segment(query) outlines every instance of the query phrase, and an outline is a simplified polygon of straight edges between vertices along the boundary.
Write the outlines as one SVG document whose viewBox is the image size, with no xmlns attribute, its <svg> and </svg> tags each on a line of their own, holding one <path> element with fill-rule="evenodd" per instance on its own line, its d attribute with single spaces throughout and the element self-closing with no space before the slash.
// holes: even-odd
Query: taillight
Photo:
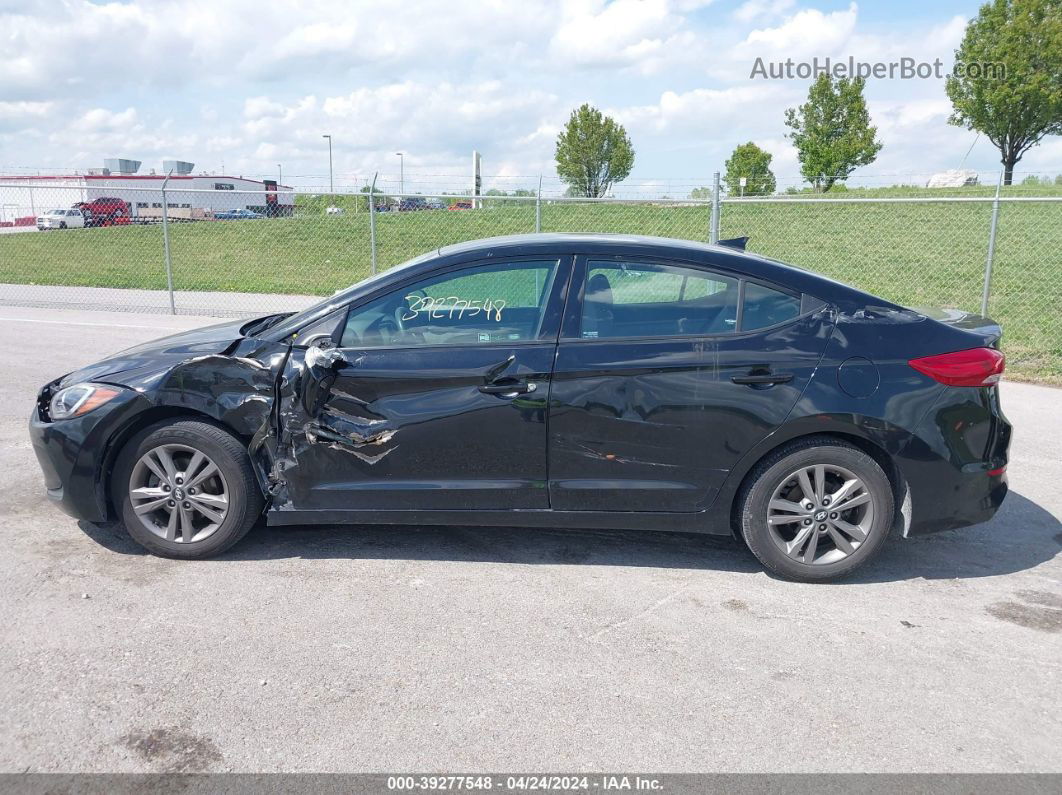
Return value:
<svg viewBox="0 0 1062 795">
<path fill-rule="evenodd" d="M 1005 368 L 1005 356 L 996 349 L 983 347 L 918 358 L 908 361 L 911 367 L 941 383 L 951 386 L 970 387 L 979 387 L 992 386 L 998 383 Z"/>
</svg>

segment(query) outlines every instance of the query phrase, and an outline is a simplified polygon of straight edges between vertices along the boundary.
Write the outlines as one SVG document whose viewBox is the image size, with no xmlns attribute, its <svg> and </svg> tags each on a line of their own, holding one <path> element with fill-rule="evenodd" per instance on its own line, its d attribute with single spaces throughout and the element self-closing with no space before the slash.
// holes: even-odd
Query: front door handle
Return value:
<svg viewBox="0 0 1062 795">
<path fill-rule="evenodd" d="M 791 382 L 794 377 L 792 373 L 757 373 L 743 376 L 735 376 L 731 379 L 733 383 L 743 385 L 770 385 Z"/>
<path fill-rule="evenodd" d="M 480 386 L 479 391 L 486 394 L 498 394 L 507 396 L 530 393 L 537 390 L 537 384 L 533 382 L 509 384 L 491 384 Z"/>
</svg>

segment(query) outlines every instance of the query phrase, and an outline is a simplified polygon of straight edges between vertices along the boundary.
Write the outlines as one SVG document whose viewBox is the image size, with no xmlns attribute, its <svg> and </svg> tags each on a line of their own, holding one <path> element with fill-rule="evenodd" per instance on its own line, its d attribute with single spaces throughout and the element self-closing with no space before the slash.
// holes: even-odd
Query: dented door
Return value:
<svg viewBox="0 0 1062 795">
<path fill-rule="evenodd" d="M 569 306 L 555 366 L 550 418 L 550 489 L 554 510 L 648 511 L 695 512 L 707 509 L 736 461 L 782 423 L 806 387 L 825 348 L 832 325 L 827 311 L 802 313 L 800 296 L 782 293 L 697 265 L 599 258 L 579 262 L 573 282 L 584 286 Z"/>
<path fill-rule="evenodd" d="M 278 419 L 285 446 L 274 506 L 277 510 L 495 510 L 548 508 L 546 441 L 547 405 L 560 313 L 547 310 L 558 300 L 569 273 L 554 260 L 533 271 L 534 262 L 508 268 L 492 262 L 471 280 L 458 273 L 416 284 L 352 309 L 336 349 L 294 349 L 281 383 Z M 463 311 L 431 297 L 439 294 L 481 307 L 484 301 L 462 295 L 473 287 L 488 297 L 490 313 Z M 530 297 L 515 295 L 518 290 L 528 290 Z"/>
</svg>

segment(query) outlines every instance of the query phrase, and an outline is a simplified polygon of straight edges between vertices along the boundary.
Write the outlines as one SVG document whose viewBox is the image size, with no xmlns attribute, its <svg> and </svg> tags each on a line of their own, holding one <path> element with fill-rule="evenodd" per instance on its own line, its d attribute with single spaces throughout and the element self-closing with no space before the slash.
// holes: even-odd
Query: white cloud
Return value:
<svg viewBox="0 0 1062 795">
<path fill-rule="evenodd" d="M 665 91 L 655 104 L 611 109 L 620 121 L 626 125 L 629 131 L 673 134 L 682 133 L 715 136 L 732 134 L 736 123 L 746 120 L 761 106 L 774 104 L 787 91 L 786 87 L 775 84 L 757 84 L 724 89 L 697 89 L 686 92 Z"/>
<path fill-rule="evenodd" d="M 167 155 L 197 161 L 197 167 L 259 173 L 323 175 L 328 170 L 324 133 L 333 134 L 336 172 L 348 179 L 397 170 L 396 150 L 406 151 L 406 173 L 467 175 L 470 149 L 483 151 L 487 173 L 518 175 L 552 172 L 553 141 L 572 109 L 587 100 L 625 123 L 639 157 L 634 174 L 711 174 L 737 144 L 751 139 L 774 154 L 776 174 L 796 173 L 795 153 L 785 138 L 782 111 L 803 101 L 809 81 L 749 80 L 753 60 L 832 58 L 949 60 L 964 31 L 965 18 L 926 10 L 926 21 L 867 25 L 855 3 L 831 11 L 815 0 L 752 0 L 704 12 L 705 0 L 485 0 L 441 5 L 435 0 L 410 0 L 385 6 L 377 0 L 305 0 L 296 7 L 286 0 L 141 0 L 102 2 L 63 0 L 61 13 L 43 14 L 34 0 L 0 0 L 0 147 L 5 163 L 30 168 L 99 166 L 103 157 L 128 155 L 154 168 Z M 955 164 L 972 142 L 974 134 L 946 125 L 948 108 L 940 80 L 869 81 L 866 95 L 886 149 L 866 172 L 926 170 Z M 1062 144 L 1053 138 L 1027 156 L 1022 165 L 1062 170 Z M 981 141 L 971 157 L 993 168 L 998 157 Z"/>
<path fill-rule="evenodd" d="M 737 49 L 763 57 L 765 61 L 776 54 L 796 58 L 812 55 L 825 55 L 836 54 L 849 40 L 856 28 L 858 6 L 852 2 L 847 10 L 825 13 L 817 9 L 806 9 L 786 18 L 784 22 L 776 27 L 760 28 L 751 31 Z"/>
<path fill-rule="evenodd" d="M 41 14 L 39 5 L 28 2 L 20 12 L 16 3 L 0 9 L 0 63 L 0 97 L 31 98 L 54 94 L 103 95 L 129 85 L 176 86 L 208 80 L 283 79 L 301 75 L 335 74 L 354 67 L 431 69 L 434 58 L 460 57 L 478 48 L 499 58 L 512 56 L 513 30 L 525 39 L 539 39 L 538 53 L 544 53 L 555 12 L 548 0 L 523 0 L 519 4 L 494 0 L 446 5 L 444 14 L 436 3 L 411 0 L 385 7 L 371 0 L 338 4 L 324 0 L 309 0 L 296 6 L 282 0 L 161 0 L 148 4 L 69 0 L 57 14 Z"/>
<path fill-rule="evenodd" d="M 556 56 L 578 63 L 600 65 L 620 65 L 644 58 L 663 46 L 665 38 L 677 30 L 681 21 L 671 13 L 666 2 L 662 0 L 615 0 L 611 4 L 601 0 L 584 0 L 565 4 L 562 22 L 552 38 L 552 48 Z"/>
<path fill-rule="evenodd" d="M 138 121 L 137 111 L 131 107 L 119 112 L 115 112 L 102 108 L 95 108 L 86 112 L 76 119 L 71 126 L 75 130 L 86 133 L 119 132 L 136 127 Z"/>
<path fill-rule="evenodd" d="M 45 101 L 0 101 L 0 120 L 35 119 L 46 115 L 54 108 L 54 103 Z"/>
<path fill-rule="evenodd" d="M 564 4 L 560 20 L 550 42 L 549 51 L 553 60 L 562 63 L 595 68 L 628 68 L 644 74 L 656 74 L 667 66 L 676 67 L 699 57 L 702 38 L 690 29 L 683 12 L 692 11 L 708 3 L 678 3 L 661 0 L 570 0 Z"/>
<path fill-rule="evenodd" d="M 749 0 L 733 11 L 732 17 L 739 22 L 748 23 L 761 19 L 777 17 L 795 5 L 795 0 Z"/>
</svg>

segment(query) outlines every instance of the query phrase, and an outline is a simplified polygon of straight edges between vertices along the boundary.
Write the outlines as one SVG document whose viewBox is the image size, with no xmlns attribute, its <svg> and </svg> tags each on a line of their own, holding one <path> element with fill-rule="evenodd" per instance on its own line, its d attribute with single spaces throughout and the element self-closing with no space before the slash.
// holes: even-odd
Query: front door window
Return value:
<svg viewBox="0 0 1062 795">
<path fill-rule="evenodd" d="M 448 272 L 402 288 L 354 309 L 349 314 L 340 340 L 343 348 L 356 348 L 507 344 L 537 340 L 542 333 L 545 311 L 559 264 L 553 259 L 492 264 Z"/>
</svg>

